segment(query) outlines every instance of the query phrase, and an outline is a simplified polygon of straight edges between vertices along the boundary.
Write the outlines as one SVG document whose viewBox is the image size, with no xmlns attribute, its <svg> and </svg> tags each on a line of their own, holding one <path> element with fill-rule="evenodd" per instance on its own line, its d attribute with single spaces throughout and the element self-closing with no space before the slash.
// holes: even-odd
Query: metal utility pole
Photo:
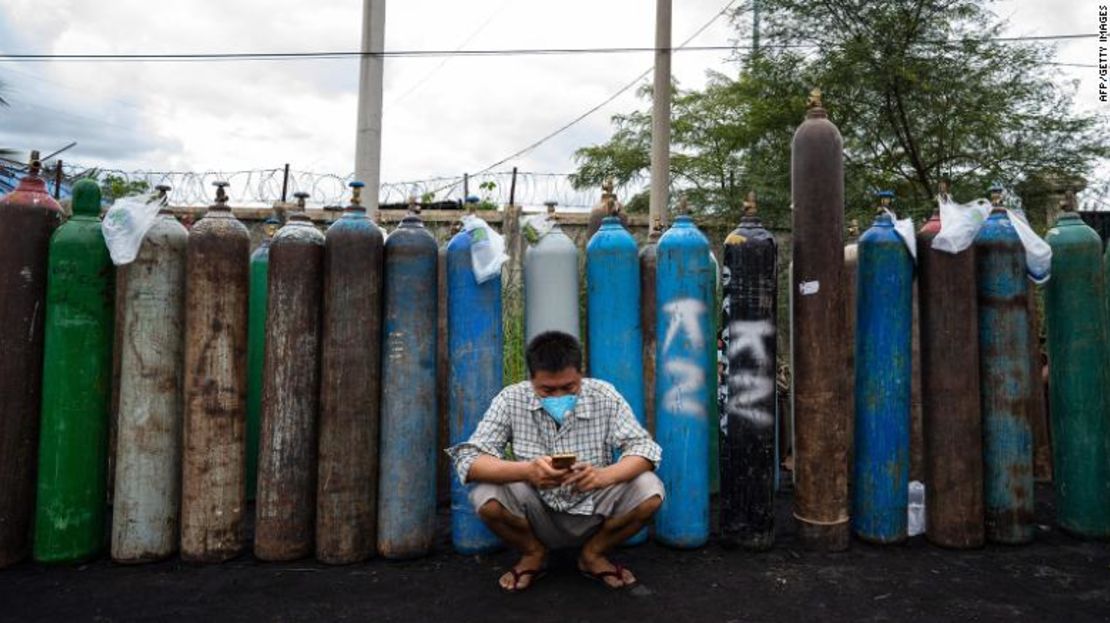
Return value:
<svg viewBox="0 0 1110 623">
<path fill-rule="evenodd" d="M 363 12 L 361 50 L 363 54 L 360 64 L 355 167 L 355 179 L 366 183 L 363 202 L 369 216 L 373 218 L 378 208 L 379 201 L 383 81 L 384 59 L 380 54 L 384 48 L 386 0 L 363 0 Z"/>
<path fill-rule="evenodd" d="M 671 0 L 657 0 L 653 102 L 652 123 L 651 174 L 649 211 L 651 224 L 666 225 L 669 194 L 669 176 L 671 125 L 671 13 L 672 4 Z"/>
</svg>

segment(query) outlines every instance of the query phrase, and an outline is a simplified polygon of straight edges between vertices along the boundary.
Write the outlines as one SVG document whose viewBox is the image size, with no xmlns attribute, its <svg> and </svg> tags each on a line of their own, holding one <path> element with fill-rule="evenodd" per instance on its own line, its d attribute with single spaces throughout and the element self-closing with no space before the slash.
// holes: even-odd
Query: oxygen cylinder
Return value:
<svg viewBox="0 0 1110 623">
<path fill-rule="evenodd" d="M 1101 241 L 1097 233 L 1085 224 L 1071 208 L 1070 200 L 1046 238 L 1052 249 L 1051 277 L 1045 288 L 1045 306 L 1050 368 L 1050 412 L 1052 417 L 1053 475 L 1057 523 L 1067 531 L 1081 537 L 1102 538 L 1110 536 L 1110 413 L 1106 407 L 1106 326 L 1103 314 L 1091 314 L 1106 302 L 1101 263 Z"/>
<path fill-rule="evenodd" d="M 668 493 L 655 518 L 655 538 L 666 545 L 684 548 L 699 547 L 707 541 L 709 532 L 709 400 L 706 372 L 706 343 L 712 339 L 707 303 L 712 297 L 714 276 L 709 254 L 709 242 L 688 215 L 680 215 L 669 230 L 660 237 L 657 250 L 657 314 L 656 437 L 666 458 L 659 467 L 658 473 Z"/>
<path fill-rule="evenodd" d="M 524 259 L 525 323 L 526 345 L 538 334 L 548 331 L 560 331 L 579 338 L 578 267 L 578 251 L 574 242 L 555 224 L 552 229 L 535 244 L 526 249 Z M 554 218 L 554 202 L 547 203 L 549 217 Z"/>
<path fill-rule="evenodd" d="M 654 435 L 656 422 L 655 411 L 656 343 L 655 327 L 656 321 L 656 289 L 657 244 L 661 233 L 662 226 L 658 218 L 649 231 L 647 243 L 640 249 L 639 256 L 640 282 L 640 321 L 642 333 L 643 381 L 644 395 L 644 407 L 645 427 Z"/>
<path fill-rule="evenodd" d="M 893 218 L 882 210 L 890 205 L 893 193 L 886 191 L 880 193 L 881 206 L 873 224 L 858 240 L 857 302 L 855 352 L 855 446 L 852 526 L 856 535 L 863 540 L 876 543 L 896 543 L 906 539 L 910 440 L 913 262 L 904 242 L 894 229 Z"/>
<path fill-rule="evenodd" d="M 642 328 L 639 304 L 641 299 L 640 260 L 635 239 L 622 225 L 617 215 L 616 200 L 606 188 L 610 215 L 603 219 L 598 230 L 589 240 L 586 251 L 587 295 L 587 317 L 590 376 L 611 383 L 628 403 L 639 423 L 645 427 Z M 626 544 L 638 544 L 646 541 L 647 531 L 642 530 L 628 540 Z"/>
<path fill-rule="evenodd" d="M 218 562 L 235 557 L 242 551 L 244 534 L 246 367 L 250 244 L 248 231 L 227 206 L 226 182 L 218 181 L 215 203 L 193 227 L 188 238 L 186 259 L 184 421 L 182 465 L 181 559 L 193 562 Z"/>
<path fill-rule="evenodd" d="M 977 290 L 978 294 L 981 406 L 984 434 L 984 487 L 986 538 L 993 542 L 1017 544 L 1031 541 L 1033 537 L 1034 483 L 1032 467 L 1032 430 L 1027 411 L 1027 402 L 1030 379 L 1030 336 L 1027 300 L 1028 292 L 1024 248 L 1001 203 L 1001 189 L 994 188 L 991 195 L 996 207 L 982 226 L 975 240 Z"/>
<path fill-rule="evenodd" d="M 628 403 L 640 424 L 645 426 L 641 322 L 639 305 L 640 293 L 639 256 L 635 240 L 615 215 L 604 218 L 598 231 L 589 241 L 587 247 L 587 293 L 589 360 L 590 376 L 611 383 Z"/>
<path fill-rule="evenodd" d="M 185 311 L 185 275 L 188 232 L 167 210 L 162 211 L 143 239 L 136 259 L 128 266 L 122 294 L 123 310 L 118 331 L 127 337 L 121 341 L 118 415 L 112 522 L 111 556 L 115 562 L 136 563 L 163 559 L 177 551 L 181 478 L 183 358 Z"/>
<path fill-rule="evenodd" d="M 721 435 L 720 464 L 720 528 L 725 545 L 737 545 L 756 550 L 768 550 L 774 545 L 774 527 L 776 408 L 776 383 L 777 243 L 758 218 L 754 194 L 749 194 L 741 222 L 725 239 L 721 274 L 723 287 L 722 320 L 726 362 L 726 398 L 719 427 Z"/>
<path fill-rule="evenodd" d="M 29 173 L 21 179 L 15 190 L 0 199 L 0 350 L 0 499 L 0 568 L 19 562 L 29 554 L 32 516 L 34 506 L 35 472 L 41 402 L 41 383 L 43 368 L 43 321 L 46 299 L 48 252 L 50 237 L 60 222 L 61 207 L 47 192 L 45 181 L 40 175 L 39 152 L 32 152 Z"/>
<path fill-rule="evenodd" d="M 978 334 L 974 246 L 956 255 L 932 249 L 932 243 L 941 226 L 939 214 L 934 213 L 917 235 L 920 339 L 921 346 L 925 480 L 927 484 L 926 536 L 930 542 L 944 547 L 959 548 L 979 548 L 984 543 L 983 508 L 983 444 L 980 399 Z"/>
<path fill-rule="evenodd" d="M 359 563 L 375 553 L 378 488 L 378 443 L 381 360 L 382 266 L 384 247 L 382 232 L 368 217 L 361 203 L 362 182 L 353 182 L 351 203 L 340 218 L 329 227 L 325 237 L 319 440 L 319 464 L 316 494 L 316 557 L 325 564 Z"/>
<path fill-rule="evenodd" d="M 448 366 L 449 437 L 451 445 L 464 442 L 471 436 L 493 399 L 502 387 L 503 351 L 501 279 L 498 275 L 481 284 L 476 281 L 471 262 L 471 252 L 474 245 L 484 242 L 484 229 L 458 232 L 447 245 L 446 258 Z M 470 487 L 463 484 L 452 473 L 450 477 L 452 542 L 456 551 L 465 555 L 488 552 L 500 547 L 500 541 L 476 515 L 468 497 Z"/>
<path fill-rule="evenodd" d="M 295 212 L 278 232 L 271 243 L 269 262 L 267 325 L 255 527 L 254 553 L 257 558 L 268 561 L 296 560 L 313 553 L 315 528 L 317 459 L 317 422 L 319 415 L 320 375 L 320 333 L 324 254 L 324 237 L 304 212 Z"/>
<path fill-rule="evenodd" d="M 839 131 L 828 119 L 818 91 L 812 93 L 806 117 L 793 136 L 791 170 L 793 214 L 792 277 L 793 350 L 795 485 L 794 515 L 799 521 L 799 537 L 807 548 L 828 551 L 842 551 L 849 546 L 848 484 L 851 415 L 846 410 L 845 366 L 847 357 L 843 277 L 843 212 L 844 196 L 843 145 Z"/>
<path fill-rule="evenodd" d="M 436 365 L 437 303 L 436 299 L 438 248 L 434 238 L 417 215 L 408 215 L 388 237 L 385 248 L 380 467 L 378 521 L 378 551 L 385 558 L 409 558 L 426 554 L 432 546 L 435 529 L 435 472 L 437 448 Z"/>
<path fill-rule="evenodd" d="M 275 217 L 271 216 L 263 222 L 261 243 L 250 256 L 250 272 L 248 344 L 247 403 L 246 416 L 246 500 L 254 500 L 257 488 L 257 472 L 261 421 L 267 305 L 269 251 L 272 238 L 282 223 Z"/>
<path fill-rule="evenodd" d="M 112 262 L 100 228 L 100 189 L 96 182 L 84 178 L 73 186 L 73 216 L 55 231 L 50 242 L 48 272 L 39 461 L 33 557 L 40 562 L 75 562 L 95 557 L 103 546 L 105 521 L 108 419 L 111 380 L 114 298 Z"/>
</svg>

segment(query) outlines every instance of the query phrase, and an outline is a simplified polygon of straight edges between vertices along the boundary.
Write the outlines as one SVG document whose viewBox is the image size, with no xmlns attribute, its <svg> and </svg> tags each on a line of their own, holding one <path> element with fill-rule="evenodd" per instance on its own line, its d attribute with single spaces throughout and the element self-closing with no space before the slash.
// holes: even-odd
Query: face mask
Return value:
<svg viewBox="0 0 1110 623">
<path fill-rule="evenodd" d="M 577 394 L 568 394 L 563 396 L 553 397 L 546 397 L 541 400 L 541 404 L 544 410 L 559 424 L 563 424 L 566 414 L 573 412 L 577 399 Z"/>
</svg>

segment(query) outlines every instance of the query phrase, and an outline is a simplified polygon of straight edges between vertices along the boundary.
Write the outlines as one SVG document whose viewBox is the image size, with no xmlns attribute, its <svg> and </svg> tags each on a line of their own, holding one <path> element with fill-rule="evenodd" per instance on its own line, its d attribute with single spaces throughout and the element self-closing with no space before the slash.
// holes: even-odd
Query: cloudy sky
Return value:
<svg viewBox="0 0 1110 623">
<path fill-rule="evenodd" d="M 79 143 L 63 157 L 77 164 L 127 170 L 227 171 L 276 168 L 289 161 L 296 170 L 347 175 L 353 168 L 358 63 L 357 59 L 196 63 L 0 63 L 0 73 L 11 108 L 0 111 L 0 146 L 49 152 L 73 140 Z M 540 138 L 608 97 L 651 65 L 651 53 L 616 55 L 387 59 L 385 74 L 382 182 L 424 179 L 480 170 Z M 360 43 L 360 0 L 222 0 L 141 1 L 5 0 L 0 6 L 0 51 L 12 53 L 156 53 L 357 50 Z M 562 0 L 553 3 L 528 0 L 393 0 L 387 7 L 386 49 L 479 49 L 653 45 L 654 2 L 650 0 Z M 1010 20 L 1014 35 L 1094 32 L 1097 28 L 1097 1 L 1002 0 L 994 11 Z M 560 173 L 573 171 L 573 150 L 608 137 L 610 115 L 640 105 L 630 91 L 566 133 L 512 162 L 524 171 Z M 676 53 L 673 72 L 685 88 L 703 84 L 705 70 L 735 71 L 722 51 Z M 676 45 L 713 18 L 727 0 L 675 0 L 673 34 Z M 1097 108 L 1097 71 L 1090 68 L 1048 67 L 1060 80 L 1082 79 L 1077 102 L 1084 109 Z M 1059 45 L 1059 62 L 1097 63 L 1097 41 L 1086 40 Z M 720 18 L 694 41 L 693 45 L 727 45 L 734 34 L 726 18 Z"/>
</svg>

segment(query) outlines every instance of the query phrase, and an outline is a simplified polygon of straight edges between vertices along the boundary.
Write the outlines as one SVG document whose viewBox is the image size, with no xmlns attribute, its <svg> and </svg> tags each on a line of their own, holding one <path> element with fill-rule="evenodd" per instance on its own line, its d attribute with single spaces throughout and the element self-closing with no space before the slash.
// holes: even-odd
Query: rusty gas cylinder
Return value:
<svg viewBox="0 0 1110 623">
<path fill-rule="evenodd" d="M 381 231 L 368 217 L 360 199 L 362 182 L 353 182 L 351 203 L 342 216 L 330 226 L 325 237 L 321 383 L 318 474 L 316 498 L 316 556 L 322 563 L 339 564 L 358 562 L 374 554 L 376 543 L 378 480 L 378 434 L 380 415 L 382 280 L 384 239 Z"/>
<path fill-rule="evenodd" d="M 120 341 L 117 437 L 116 441 L 111 546 L 112 561 L 123 563 L 142 563 L 166 558 L 178 550 L 183 408 L 182 399 L 184 327 L 185 271 L 188 232 L 165 207 L 143 239 L 136 259 L 127 266 L 127 280 L 117 283 L 118 333 L 129 337 Z"/>
<path fill-rule="evenodd" d="M 259 559 L 272 561 L 295 560 L 313 552 L 316 487 L 317 423 L 319 412 L 319 360 L 324 248 L 324 237 L 304 212 L 295 212 L 273 238 L 270 248 L 267 323 L 257 490 L 254 553 Z"/>
<path fill-rule="evenodd" d="M 978 302 L 981 407 L 983 431 L 985 532 L 988 542 L 1020 544 L 1032 541 L 1035 533 L 1034 518 L 1033 435 L 1029 417 L 1030 355 L 1029 287 L 1023 246 L 1008 213 L 1002 206 L 1002 188 L 996 187 L 991 189 L 994 208 L 976 236 L 975 253 Z"/>
<path fill-rule="evenodd" d="M 983 470 L 982 425 L 980 407 L 978 314 L 974 246 L 955 255 L 932 249 L 932 242 L 941 229 L 939 214 L 935 212 L 917 234 L 919 303 L 922 373 L 924 452 L 924 479 L 927 484 L 926 536 L 931 543 L 950 548 L 973 548 L 984 543 Z"/>
<path fill-rule="evenodd" d="M 227 205 L 226 182 L 217 182 L 216 202 L 189 232 L 186 262 L 184 421 L 182 466 L 181 557 L 186 561 L 217 562 L 233 558 L 243 550 L 245 494 L 245 444 L 246 360 L 250 241 L 246 227 L 236 219 Z"/>
<path fill-rule="evenodd" d="M 792 279 L 795 453 L 795 516 L 799 522 L 799 536 L 806 547 L 826 551 L 841 551 L 849 546 L 848 483 L 851 415 L 846 408 L 845 366 L 848 360 L 844 303 L 844 264 L 843 235 L 844 199 L 843 146 L 839 130 L 828 119 L 818 91 L 813 92 L 805 120 L 793 136 L 791 171 L 793 214 L 793 270 Z"/>
<path fill-rule="evenodd" d="M 41 388 L 48 250 L 51 235 L 60 222 L 62 208 L 48 193 L 44 179 L 39 176 L 40 164 L 37 152 L 32 152 L 29 173 L 22 178 L 14 191 L 0 199 L 0 568 L 18 562 L 30 553 L 30 530 L 34 506 L 35 474 L 41 401 Z"/>
</svg>

